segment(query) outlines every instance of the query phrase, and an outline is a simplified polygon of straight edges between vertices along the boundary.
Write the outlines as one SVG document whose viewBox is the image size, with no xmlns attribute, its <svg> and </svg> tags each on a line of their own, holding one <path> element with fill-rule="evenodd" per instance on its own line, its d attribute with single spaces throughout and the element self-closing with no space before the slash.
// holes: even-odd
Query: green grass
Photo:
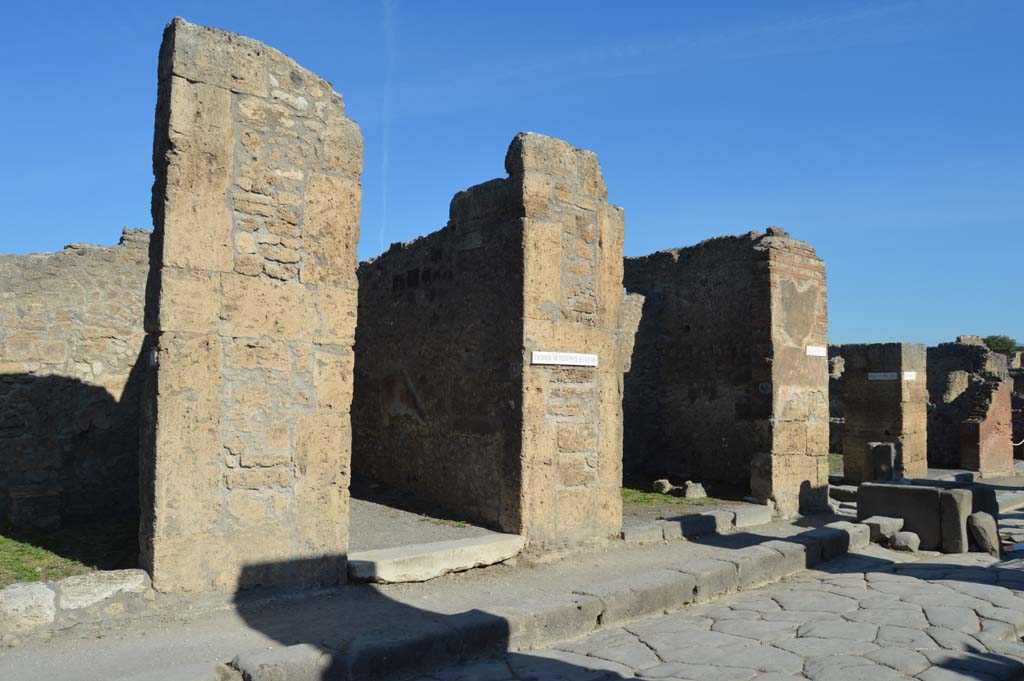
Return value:
<svg viewBox="0 0 1024 681">
<path fill-rule="evenodd" d="M 51 581 L 100 569 L 113 569 L 137 567 L 137 525 L 133 523 L 102 523 L 62 529 L 52 532 L 23 532 L 0 526 L 0 588 L 15 582 L 34 581 Z"/>
<path fill-rule="evenodd" d="M 721 499 L 709 496 L 702 499 L 687 499 L 682 497 L 654 492 L 650 492 L 624 486 L 621 491 L 624 504 L 653 506 L 666 505 L 693 506 L 716 505 L 723 503 Z"/>
</svg>

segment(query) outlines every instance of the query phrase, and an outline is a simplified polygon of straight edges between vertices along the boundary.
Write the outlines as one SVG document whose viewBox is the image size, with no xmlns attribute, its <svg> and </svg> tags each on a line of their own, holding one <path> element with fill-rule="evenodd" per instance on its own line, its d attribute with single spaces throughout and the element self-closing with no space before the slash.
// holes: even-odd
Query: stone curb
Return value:
<svg viewBox="0 0 1024 681">
<path fill-rule="evenodd" d="M 70 628 L 82 623 L 97 622 L 122 616 L 126 613 L 137 614 L 150 609 L 155 599 L 148 573 L 138 569 L 101 571 L 68 577 L 55 582 L 18 582 L 0 590 L 0 641 L 7 643 L 15 642 L 19 636 L 46 630 L 57 631 Z"/>
<path fill-rule="evenodd" d="M 384 629 L 369 631 L 332 649 L 305 644 L 238 655 L 232 663 L 246 681 L 319 681 L 328 668 L 332 678 L 352 680 L 411 677 L 472 659 L 546 647 L 593 633 L 599 629 L 658 615 L 695 603 L 705 603 L 728 593 L 757 588 L 845 554 L 848 550 L 866 547 L 871 534 L 867 526 L 843 521 L 787 538 L 774 539 L 733 551 L 723 558 L 691 560 L 672 568 L 623 576 L 593 584 L 565 596 L 491 608 L 487 612 L 476 610 L 451 616 L 424 613 L 421 618 Z"/>
</svg>

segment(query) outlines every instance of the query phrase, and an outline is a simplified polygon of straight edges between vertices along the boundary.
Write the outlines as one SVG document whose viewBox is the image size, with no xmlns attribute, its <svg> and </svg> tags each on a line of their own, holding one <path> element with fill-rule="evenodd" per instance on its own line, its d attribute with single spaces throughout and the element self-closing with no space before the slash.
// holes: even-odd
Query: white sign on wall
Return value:
<svg viewBox="0 0 1024 681">
<path fill-rule="evenodd" d="M 827 357 L 827 348 L 823 346 L 806 346 L 806 355 L 808 356 Z"/>
<path fill-rule="evenodd" d="M 913 371 L 907 371 L 903 373 L 903 379 L 907 381 L 916 381 L 917 376 L 917 372 Z"/>
<path fill-rule="evenodd" d="M 595 354 L 581 353 L 533 351 L 531 363 L 534 365 L 550 365 L 571 366 L 598 367 L 598 356 Z"/>
</svg>

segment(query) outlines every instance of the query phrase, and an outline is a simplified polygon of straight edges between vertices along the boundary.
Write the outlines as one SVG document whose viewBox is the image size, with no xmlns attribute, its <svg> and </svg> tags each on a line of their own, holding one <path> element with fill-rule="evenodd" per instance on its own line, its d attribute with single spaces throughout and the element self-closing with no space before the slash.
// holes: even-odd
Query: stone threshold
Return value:
<svg viewBox="0 0 1024 681">
<path fill-rule="evenodd" d="M 350 581 L 389 584 L 427 581 L 451 573 L 497 564 L 518 555 L 525 545 L 523 538 L 517 535 L 497 533 L 490 533 L 486 535 L 459 539 L 349 553 L 348 574 Z"/>
<path fill-rule="evenodd" d="M 489 605 L 452 615 L 430 613 L 394 627 L 383 626 L 329 645 L 301 644 L 240 654 L 231 664 L 248 681 L 319 681 L 328 670 L 332 677 L 354 680 L 410 678 L 469 660 L 543 648 L 594 633 L 598 630 L 678 610 L 689 605 L 707 603 L 728 593 L 756 589 L 869 545 L 868 526 L 841 521 L 813 530 L 724 552 L 713 557 L 680 561 L 678 565 L 625 575 L 618 573 L 582 584 L 560 596 L 526 599 L 514 605 Z"/>
<path fill-rule="evenodd" d="M 668 541 L 719 534 L 728 534 L 734 530 L 768 524 L 773 520 L 772 510 L 766 505 L 746 504 L 724 509 L 713 509 L 699 513 L 688 514 L 663 519 L 658 522 L 623 528 L 621 538 L 628 543 L 641 544 L 662 541 Z"/>
</svg>

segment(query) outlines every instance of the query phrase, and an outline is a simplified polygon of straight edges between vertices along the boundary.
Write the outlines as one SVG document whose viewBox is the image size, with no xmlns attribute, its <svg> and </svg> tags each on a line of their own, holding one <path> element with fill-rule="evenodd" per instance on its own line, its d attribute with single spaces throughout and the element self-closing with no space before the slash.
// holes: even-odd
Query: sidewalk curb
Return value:
<svg viewBox="0 0 1024 681">
<path fill-rule="evenodd" d="M 591 585 L 563 597 L 448 615 L 426 613 L 420 618 L 384 629 L 370 630 L 333 648 L 304 644 L 238 655 L 232 663 L 246 681 L 318 681 L 325 678 L 359 681 L 371 679 L 412 677 L 472 659 L 540 648 L 593 633 L 599 629 L 675 610 L 692 603 L 704 603 L 731 592 L 758 588 L 867 545 L 870 534 L 866 525 L 842 521 L 790 537 L 770 540 L 731 552 L 727 557 L 687 561 L 674 568 L 624 576 Z"/>
</svg>

